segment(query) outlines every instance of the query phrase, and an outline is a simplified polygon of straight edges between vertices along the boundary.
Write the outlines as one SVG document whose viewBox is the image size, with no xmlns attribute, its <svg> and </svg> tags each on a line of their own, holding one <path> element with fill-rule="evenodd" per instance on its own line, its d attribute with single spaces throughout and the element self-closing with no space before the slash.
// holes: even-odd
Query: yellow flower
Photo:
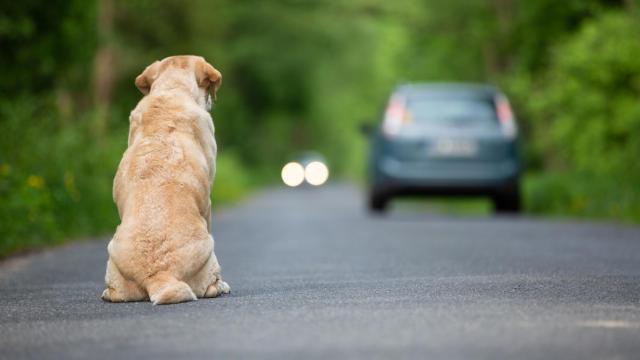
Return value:
<svg viewBox="0 0 640 360">
<path fill-rule="evenodd" d="M 44 180 L 41 176 L 35 175 L 30 175 L 27 179 L 27 183 L 30 187 L 34 188 L 39 189 L 43 188 L 44 184 Z"/>
</svg>

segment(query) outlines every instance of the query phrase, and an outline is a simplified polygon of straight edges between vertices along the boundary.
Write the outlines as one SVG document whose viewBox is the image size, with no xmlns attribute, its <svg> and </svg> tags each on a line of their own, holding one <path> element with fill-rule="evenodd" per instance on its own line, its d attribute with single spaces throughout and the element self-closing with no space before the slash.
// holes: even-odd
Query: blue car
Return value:
<svg viewBox="0 0 640 360">
<path fill-rule="evenodd" d="M 427 83 L 401 85 L 394 90 L 390 97 L 380 125 L 374 130 L 369 131 L 371 142 L 369 165 L 369 209 L 375 212 L 384 212 L 393 198 L 404 196 L 426 195 L 439 196 L 486 196 L 490 198 L 497 212 L 519 212 L 521 204 L 519 186 L 522 167 L 519 152 L 517 127 L 515 118 L 507 97 L 498 89 L 492 86 L 472 84 L 436 84 Z"/>
</svg>

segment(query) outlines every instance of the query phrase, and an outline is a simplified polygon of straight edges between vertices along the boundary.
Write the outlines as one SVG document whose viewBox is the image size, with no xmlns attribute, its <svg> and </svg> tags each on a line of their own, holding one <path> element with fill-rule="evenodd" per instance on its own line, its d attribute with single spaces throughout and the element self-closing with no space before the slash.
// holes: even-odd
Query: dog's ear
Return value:
<svg viewBox="0 0 640 360">
<path fill-rule="evenodd" d="M 198 59 L 196 66 L 196 79 L 199 87 L 207 89 L 211 91 L 215 100 L 217 92 L 221 85 L 222 80 L 222 76 L 220 72 L 207 62 L 203 59 Z"/>
<path fill-rule="evenodd" d="M 155 62 L 145 68 L 145 69 L 140 75 L 136 77 L 135 82 L 136 87 L 145 95 L 149 93 L 151 86 L 153 82 L 157 78 L 160 66 L 160 61 L 155 61 Z"/>
</svg>

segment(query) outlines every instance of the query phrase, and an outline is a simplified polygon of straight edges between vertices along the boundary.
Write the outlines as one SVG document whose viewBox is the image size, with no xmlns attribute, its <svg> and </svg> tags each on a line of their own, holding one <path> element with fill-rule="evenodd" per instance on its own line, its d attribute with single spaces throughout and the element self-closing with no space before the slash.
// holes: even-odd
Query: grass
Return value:
<svg viewBox="0 0 640 360">
<path fill-rule="evenodd" d="M 435 198 L 409 198 L 394 200 L 398 207 L 405 209 L 433 212 L 455 215 L 487 215 L 492 213 L 493 209 L 493 205 L 489 199 L 479 198 Z"/>
<path fill-rule="evenodd" d="M 640 190 L 632 181 L 623 178 L 613 179 L 600 176 L 569 173 L 549 172 L 545 173 L 530 173 L 524 176 L 522 186 L 523 212 L 544 216 L 571 218 L 601 219 L 627 223 L 640 223 Z M 409 198 L 398 200 L 400 207 L 459 215 L 484 215 L 491 214 L 493 210 L 492 204 L 488 199 L 478 198 L 456 198 L 452 199 L 442 198 Z"/>
<path fill-rule="evenodd" d="M 602 219 L 613 220 L 628 223 L 640 223 L 640 189 L 632 179 L 621 177 L 615 178 L 589 174 L 561 173 L 538 173 L 536 174 L 529 174 L 525 177 L 523 185 L 524 202 L 526 210 L 530 213 L 550 216 L 573 217 L 578 217 L 590 219 Z"/>
</svg>

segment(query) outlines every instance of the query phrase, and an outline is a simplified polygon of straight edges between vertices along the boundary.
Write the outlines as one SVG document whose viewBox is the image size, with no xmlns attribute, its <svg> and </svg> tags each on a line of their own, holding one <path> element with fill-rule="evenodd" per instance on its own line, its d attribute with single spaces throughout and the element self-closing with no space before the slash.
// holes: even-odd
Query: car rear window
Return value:
<svg viewBox="0 0 640 360">
<path fill-rule="evenodd" d="M 411 119 L 415 124 L 425 125 L 444 126 L 455 125 L 488 126 L 495 127 L 498 123 L 493 102 L 484 99 L 448 98 L 415 98 L 407 101 L 407 109 Z"/>
</svg>

